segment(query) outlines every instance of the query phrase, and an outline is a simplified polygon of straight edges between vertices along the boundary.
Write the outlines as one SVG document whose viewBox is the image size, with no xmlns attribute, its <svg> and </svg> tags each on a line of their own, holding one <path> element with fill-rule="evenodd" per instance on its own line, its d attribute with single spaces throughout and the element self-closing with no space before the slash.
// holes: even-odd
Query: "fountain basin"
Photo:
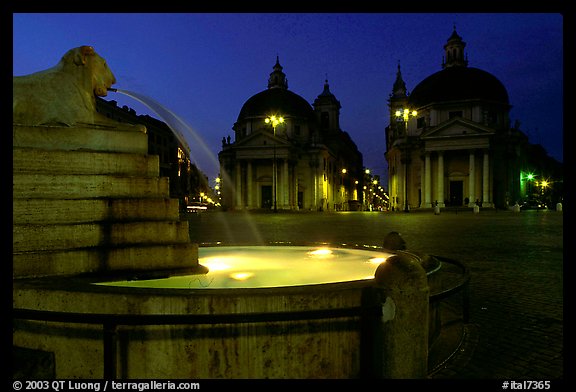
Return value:
<svg viewBox="0 0 576 392">
<path fill-rule="evenodd" d="M 393 254 L 380 250 L 372 250 L 330 247 L 326 246 L 212 246 L 199 248 L 199 264 L 207 268 L 208 273 L 166 277 L 158 279 L 134 280 L 122 280 L 99 283 L 99 285 L 139 288 L 213 289 L 240 288 L 257 288 L 310 285 L 372 279 L 377 266 Z"/>
<path fill-rule="evenodd" d="M 189 285 L 205 285 L 210 280 L 199 280 L 197 276 L 187 276 L 183 287 L 181 278 L 124 281 L 93 276 L 53 277 L 15 281 L 14 308 L 80 315 L 75 319 L 41 321 L 28 318 L 15 321 L 14 346 L 52 353 L 55 378 L 101 378 L 107 371 L 103 358 L 112 358 L 112 374 L 119 378 L 347 378 L 369 377 L 416 378 L 426 376 L 428 321 L 428 284 L 419 257 L 405 253 L 401 257 L 378 250 L 341 249 L 337 248 L 274 247 L 200 248 L 200 258 L 212 263 L 214 278 L 206 287 L 188 289 Z M 238 251 L 257 253 L 252 270 L 241 261 L 237 267 L 225 263 L 227 257 Z M 272 251 L 275 259 L 285 250 L 289 260 L 268 260 L 269 267 L 265 269 L 263 250 Z M 104 343 L 111 324 L 114 344 L 112 356 Z M 285 277 L 292 272 L 283 263 L 299 264 L 303 274 Z M 270 274 L 273 269 L 278 278 L 274 287 L 262 282 L 276 281 Z M 157 288 L 158 281 L 171 282 L 169 288 Z M 251 279 L 238 279 L 241 273 L 252 273 Z M 218 250 L 226 256 L 215 261 Z M 302 254 L 305 258 L 296 261 L 295 254 Z M 230 287 L 241 282 L 247 287 Z M 265 315 L 260 319 L 254 319 L 255 315 Z M 210 271 L 203 278 L 212 277 Z"/>
</svg>

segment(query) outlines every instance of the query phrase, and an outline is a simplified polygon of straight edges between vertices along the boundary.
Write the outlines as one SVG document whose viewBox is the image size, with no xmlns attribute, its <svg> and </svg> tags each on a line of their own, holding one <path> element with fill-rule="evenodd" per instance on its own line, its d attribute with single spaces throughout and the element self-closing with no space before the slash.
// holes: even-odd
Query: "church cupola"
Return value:
<svg viewBox="0 0 576 392">
<path fill-rule="evenodd" d="M 279 63 L 279 59 L 277 55 L 276 65 L 274 65 L 273 70 L 269 77 L 268 84 L 268 89 L 277 88 L 288 89 L 288 85 L 286 75 L 282 72 L 283 68 Z"/>
<path fill-rule="evenodd" d="M 341 104 L 330 91 L 328 81 L 326 78 L 323 91 L 315 100 L 313 104 L 320 126 L 320 130 L 339 130 L 339 112 L 341 108 Z"/>
<path fill-rule="evenodd" d="M 449 38 L 446 44 L 444 45 L 445 55 L 443 59 L 442 68 L 456 67 L 466 67 L 468 64 L 467 54 L 465 57 L 464 50 L 466 44 L 458 34 L 457 34 L 455 26 L 452 34 Z"/>
</svg>

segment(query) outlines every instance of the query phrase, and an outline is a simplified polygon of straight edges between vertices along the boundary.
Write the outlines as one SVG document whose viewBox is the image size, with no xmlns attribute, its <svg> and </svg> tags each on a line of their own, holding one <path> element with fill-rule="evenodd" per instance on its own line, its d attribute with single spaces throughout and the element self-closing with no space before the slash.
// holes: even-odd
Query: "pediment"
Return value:
<svg viewBox="0 0 576 392">
<path fill-rule="evenodd" d="M 244 148 L 270 146 L 282 146 L 288 144 L 286 140 L 278 137 L 268 132 L 256 132 L 246 137 L 241 140 L 234 143 L 234 147 L 238 148 L 240 147 Z"/>
<path fill-rule="evenodd" d="M 446 122 L 436 127 L 430 129 L 423 133 L 419 138 L 424 139 L 443 138 L 450 137 L 460 137 L 483 136 L 488 136 L 494 133 L 492 129 L 471 121 L 465 120 L 461 118 L 457 118 Z"/>
</svg>

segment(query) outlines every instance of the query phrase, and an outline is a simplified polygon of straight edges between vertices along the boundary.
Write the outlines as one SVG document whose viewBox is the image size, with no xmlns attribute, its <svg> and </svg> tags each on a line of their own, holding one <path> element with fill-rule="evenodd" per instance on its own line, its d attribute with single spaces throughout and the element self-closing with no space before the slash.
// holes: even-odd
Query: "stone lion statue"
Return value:
<svg viewBox="0 0 576 392">
<path fill-rule="evenodd" d="M 96 96 L 107 96 L 108 89 L 117 81 L 109 68 L 105 60 L 97 54 L 92 46 L 81 46 L 70 50 L 63 56 L 57 65 L 46 70 L 23 76 L 13 76 L 13 123 L 24 125 L 62 125 L 71 126 L 82 123 L 107 125 L 119 125 L 116 121 L 110 119 L 96 111 Z"/>
</svg>

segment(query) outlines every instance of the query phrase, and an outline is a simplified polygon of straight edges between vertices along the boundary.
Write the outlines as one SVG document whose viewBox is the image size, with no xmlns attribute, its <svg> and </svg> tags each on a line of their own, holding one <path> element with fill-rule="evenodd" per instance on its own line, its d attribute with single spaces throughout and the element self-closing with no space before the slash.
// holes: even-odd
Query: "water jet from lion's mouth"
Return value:
<svg viewBox="0 0 576 392">
<path fill-rule="evenodd" d="M 198 156 L 203 155 L 207 157 L 208 161 L 212 163 L 225 183 L 232 183 L 225 170 L 220 172 L 220 164 L 216 155 L 206 144 L 202 137 L 180 117 L 164 106 L 153 99 L 144 95 L 123 89 L 109 88 L 109 91 L 120 93 L 132 98 L 141 103 L 153 111 L 167 124 L 169 128 L 182 145 L 190 151 L 190 159 L 194 161 L 196 165 L 199 169 L 203 169 L 199 162 Z M 256 243 L 260 244 L 264 244 L 261 235 L 255 227 L 253 222 L 249 220 L 250 228 L 255 235 Z M 181 130 L 184 130 L 193 138 L 195 151 L 188 144 Z"/>
<path fill-rule="evenodd" d="M 143 104 L 154 112 L 164 120 L 183 147 L 190 149 L 190 146 L 183 135 L 182 130 L 185 129 L 189 135 L 193 138 L 196 145 L 201 147 L 201 153 L 207 156 L 213 164 L 219 167 L 219 163 L 217 159 L 201 137 L 182 119 L 177 115 L 153 99 L 144 95 L 123 89 L 113 88 L 108 88 L 109 91 L 123 94 L 134 99 Z M 191 152 L 190 156 L 191 158 L 196 155 Z M 196 160 L 195 164 L 199 167 L 197 160 Z"/>
</svg>

